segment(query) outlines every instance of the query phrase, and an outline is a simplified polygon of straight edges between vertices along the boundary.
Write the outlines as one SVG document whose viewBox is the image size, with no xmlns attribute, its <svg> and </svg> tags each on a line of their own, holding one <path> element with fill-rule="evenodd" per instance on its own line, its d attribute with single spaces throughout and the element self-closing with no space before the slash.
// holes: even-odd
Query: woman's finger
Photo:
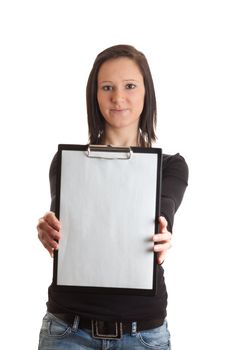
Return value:
<svg viewBox="0 0 233 350">
<path fill-rule="evenodd" d="M 156 242 L 160 242 L 167 241 L 171 240 L 171 233 L 167 231 L 166 233 L 162 233 L 154 234 L 153 237 L 153 241 Z"/>
<path fill-rule="evenodd" d="M 44 246 L 49 252 L 51 256 L 53 256 L 53 252 L 58 249 L 58 240 L 59 242 L 61 236 L 60 232 L 60 228 L 61 226 L 59 220 L 58 220 L 53 212 L 48 212 L 41 218 L 40 218 L 37 226 L 38 236 L 39 239 Z"/>
<path fill-rule="evenodd" d="M 59 231 L 61 227 L 60 222 L 56 217 L 54 213 L 52 212 L 47 212 L 44 216 L 43 218 L 44 220 L 45 221 L 51 226 L 55 229 Z"/>
<path fill-rule="evenodd" d="M 168 242 L 161 244 L 156 244 L 154 247 L 154 251 L 156 252 L 160 252 L 165 251 L 171 248 L 171 243 L 169 240 Z"/>
<path fill-rule="evenodd" d="M 47 233 L 41 232 L 40 237 L 38 234 L 40 241 L 41 239 L 42 244 L 50 247 L 54 249 L 57 249 L 58 247 L 58 242 L 54 239 L 47 235 Z"/>
<path fill-rule="evenodd" d="M 58 230 L 47 221 L 43 218 L 42 218 L 40 219 L 39 220 L 39 224 L 38 222 L 37 228 L 39 235 L 39 236 L 43 235 L 47 235 L 46 234 L 55 240 L 59 240 L 60 238 L 60 229 Z"/>
<path fill-rule="evenodd" d="M 164 262 L 166 254 L 166 251 L 164 251 L 157 254 L 157 263 L 160 265 Z"/>
</svg>

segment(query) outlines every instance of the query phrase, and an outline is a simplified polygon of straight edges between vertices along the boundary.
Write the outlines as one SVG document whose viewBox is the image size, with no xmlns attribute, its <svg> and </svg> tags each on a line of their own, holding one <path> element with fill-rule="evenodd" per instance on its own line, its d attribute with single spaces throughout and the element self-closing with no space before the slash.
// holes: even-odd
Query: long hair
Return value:
<svg viewBox="0 0 233 350">
<path fill-rule="evenodd" d="M 88 116 L 89 138 L 90 144 L 101 144 L 104 137 L 104 129 L 105 121 L 100 111 L 97 99 L 97 84 L 98 74 L 100 67 L 105 61 L 121 57 L 126 57 L 131 59 L 136 63 L 139 68 L 144 80 L 145 92 L 144 106 L 140 117 L 139 126 L 139 145 L 143 147 L 152 147 L 152 142 L 156 140 L 155 130 L 156 128 L 157 116 L 156 99 L 153 81 L 147 60 L 144 54 L 132 46 L 128 45 L 115 45 L 99 53 L 95 60 L 87 82 L 86 93 L 87 112 Z"/>
</svg>

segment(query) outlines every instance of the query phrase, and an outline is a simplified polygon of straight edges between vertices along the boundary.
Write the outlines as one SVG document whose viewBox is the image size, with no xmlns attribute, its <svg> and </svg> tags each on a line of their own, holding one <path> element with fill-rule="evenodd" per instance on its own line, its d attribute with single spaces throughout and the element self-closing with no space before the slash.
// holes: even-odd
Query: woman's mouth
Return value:
<svg viewBox="0 0 233 350">
<path fill-rule="evenodd" d="M 120 113 L 125 112 L 128 110 L 126 109 L 111 109 L 110 111 L 114 113 Z"/>
</svg>

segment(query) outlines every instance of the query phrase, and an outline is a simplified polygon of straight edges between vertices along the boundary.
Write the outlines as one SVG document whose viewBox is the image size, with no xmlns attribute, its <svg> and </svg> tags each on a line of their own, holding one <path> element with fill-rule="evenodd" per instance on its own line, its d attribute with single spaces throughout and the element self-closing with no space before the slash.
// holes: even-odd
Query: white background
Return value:
<svg viewBox="0 0 233 350">
<path fill-rule="evenodd" d="M 158 106 L 158 146 L 168 153 L 180 152 L 188 162 L 190 171 L 189 187 L 175 220 L 173 246 L 164 265 L 169 296 L 168 319 L 174 350 L 219 349 L 229 349 L 232 345 L 232 251 L 232 157 L 231 120 L 233 115 L 232 98 L 233 85 L 232 18 L 231 1 L 200 0 L 152 1 L 120 0 L 113 2 L 108 0 L 62 1 L 19 1 L 3 0 L 0 4 L 0 111 L 1 119 L 0 134 L 1 170 L 0 174 L 1 222 L 1 249 L 0 256 L 1 282 L 0 315 L 2 340 L 7 339 L 6 349 L 36 349 L 41 321 L 46 309 L 47 288 L 51 281 L 53 261 L 37 239 L 36 225 L 38 219 L 50 206 L 48 175 L 49 165 L 59 143 L 87 143 L 85 88 L 88 75 L 96 55 L 106 47 L 121 43 L 131 44 L 145 53 L 149 61 L 155 84 Z"/>
</svg>

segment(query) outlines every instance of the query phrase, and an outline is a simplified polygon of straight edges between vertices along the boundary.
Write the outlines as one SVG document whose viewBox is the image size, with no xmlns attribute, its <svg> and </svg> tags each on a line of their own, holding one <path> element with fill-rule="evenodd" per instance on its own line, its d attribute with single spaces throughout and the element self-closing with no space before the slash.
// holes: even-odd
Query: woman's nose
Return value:
<svg viewBox="0 0 233 350">
<path fill-rule="evenodd" d="M 116 91 L 113 91 L 111 98 L 112 98 L 112 102 L 114 103 L 118 103 L 124 101 L 125 98 L 124 95 L 123 91 L 122 91 L 118 89 L 114 90 Z"/>
</svg>

